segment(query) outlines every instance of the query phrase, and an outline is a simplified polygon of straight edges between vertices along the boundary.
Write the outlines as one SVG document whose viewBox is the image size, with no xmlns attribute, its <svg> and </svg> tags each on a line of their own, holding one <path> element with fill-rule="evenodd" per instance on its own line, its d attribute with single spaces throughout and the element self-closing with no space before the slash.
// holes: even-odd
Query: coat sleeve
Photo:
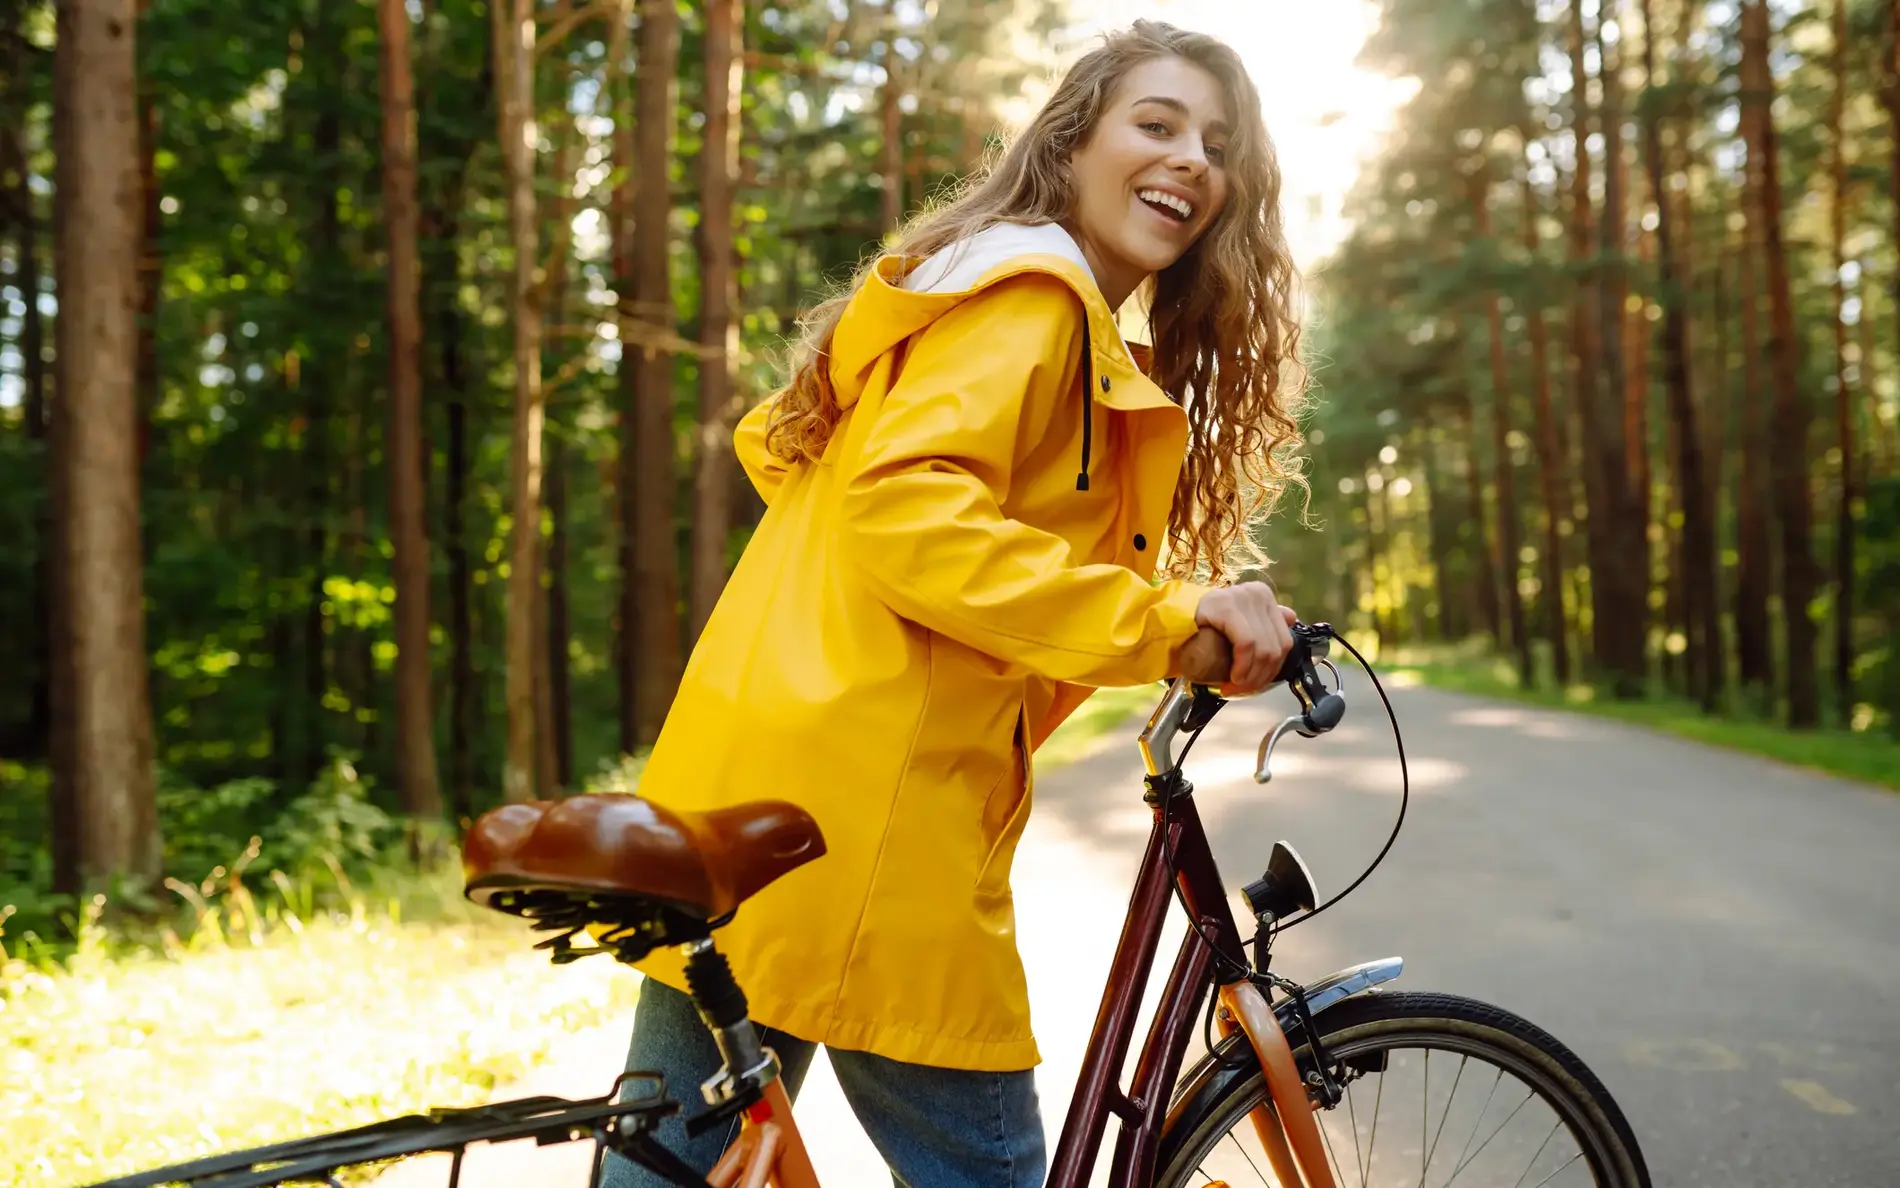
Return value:
<svg viewBox="0 0 1900 1188">
<path fill-rule="evenodd" d="M 771 452 L 767 445 L 767 427 L 773 400 L 767 399 L 750 409 L 741 419 L 734 431 L 734 449 L 740 463 L 761 499 L 769 506 L 780 487 L 789 469 L 789 464 Z"/>
<path fill-rule="evenodd" d="M 1034 438 L 1065 406 L 1079 416 L 1081 394 L 1071 380 L 1082 348 L 1080 302 L 1060 280 L 1030 273 L 1000 283 L 944 314 L 917 338 L 852 465 L 841 496 L 838 547 L 888 605 L 908 619 L 990 655 L 1055 680 L 1098 686 L 1139 684 L 1169 676 L 1175 654 L 1196 629 L 1195 610 L 1205 587 L 1174 581 L 1153 584 L 1117 563 L 1077 564 L 1065 539 L 1004 515 L 1019 440 Z"/>
</svg>

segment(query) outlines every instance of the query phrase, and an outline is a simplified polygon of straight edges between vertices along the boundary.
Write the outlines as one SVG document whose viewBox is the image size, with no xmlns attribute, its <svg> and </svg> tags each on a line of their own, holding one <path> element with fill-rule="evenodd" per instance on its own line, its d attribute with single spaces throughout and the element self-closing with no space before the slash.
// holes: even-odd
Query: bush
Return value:
<svg viewBox="0 0 1900 1188">
<path fill-rule="evenodd" d="M 268 884 L 288 900 L 295 898 L 304 914 L 349 898 L 354 883 L 372 884 L 384 871 L 411 872 L 417 852 L 440 857 L 439 847 L 407 847 L 403 824 L 374 803 L 372 786 L 347 755 L 337 752 L 304 793 L 284 804 L 274 781 L 252 776 L 201 789 L 162 769 L 158 776 L 157 801 L 164 849 L 162 890 L 118 886 L 89 889 L 84 914 L 71 896 L 52 894 L 46 769 L 0 763 L 0 948 L 51 960 L 72 954 L 77 939 L 103 915 L 119 940 L 139 944 L 176 935 L 167 918 L 190 936 L 217 914 L 211 901 L 223 897 L 247 903 Z"/>
</svg>

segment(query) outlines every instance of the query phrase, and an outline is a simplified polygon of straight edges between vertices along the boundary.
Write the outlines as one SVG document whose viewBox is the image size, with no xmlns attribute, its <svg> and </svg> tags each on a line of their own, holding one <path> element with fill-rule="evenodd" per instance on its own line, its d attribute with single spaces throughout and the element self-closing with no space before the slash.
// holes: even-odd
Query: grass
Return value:
<svg viewBox="0 0 1900 1188">
<path fill-rule="evenodd" d="M 461 904 L 456 871 L 448 870 L 407 889 L 411 917 L 391 902 L 357 892 L 347 912 L 301 917 L 290 905 L 294 892 L 268 912 L 211 902 L 189 939 L 176 939 L 163 950 L 114 949 L 92 914 L 80 950 L 59 968 L 15 958 L 0 964 L 0 1110 L 7 1136 L 0 1144 L 0 1183 L 25 1188 L 77 1185 L 200 1156 L 363 1123 L 428 1107 L 479 1104 L 499 1085 L 526 1073 L 564 1033 L 629 1016 L 638 978 L 603 958 L 557 969 L 531 947 L 523 924 Z M 413 904 L 435 895 L 435 919 L 415 920 Z"/>
<path fill-rule="evenodd" d="M 1136 714 L 1149 712 L 1160 699 L 1164 686 L 1158 684 L 1099 690 L 1056 729 L 1036 752 L 1034 761 L 1039 776 L 1084 758 L 1119 741 L 1125 744 L 1133 755 L 1135 735 L 1129 720 Z"/>
<path fill-rule="evenodd" d="M 1526 689 L 1519 682 L 1514 659 L 1481 651 L 1472 645 L 1403 648 L 1380 664 L 1381 674 L 1438 688 L 1586 713 L 1635 724 L 1703 743 L 1750 753 L 1791 765 L 1900 791 L 1900 741 L 1877 729 L 1850 731 L 1838 727 L 1796 732 L 1772 721 L 1739 715 L 1717 716 L 1706 714 L 1695 703 L 1660 690 L 1635 701 L 1617 701 L 1582 683 L 1559 689 L 1550 684 Z"/>
</svg>

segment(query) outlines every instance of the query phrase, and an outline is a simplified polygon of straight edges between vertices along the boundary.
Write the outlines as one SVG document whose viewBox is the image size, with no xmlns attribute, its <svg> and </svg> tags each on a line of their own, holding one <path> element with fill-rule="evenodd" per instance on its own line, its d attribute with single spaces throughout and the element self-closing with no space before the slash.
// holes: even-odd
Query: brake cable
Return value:
<svg viewBox="0 0 1900 1188">
<path fill-rule="evenodd" d="M 1276 924 L 1266 931 L 1265 943 L 1268 950 L 1279 933 L 1311 918 L 1344 899 L 1366 881 L 1387 856 L 1400 833 L 1409 803 L 1409 766 L 1406 759 L 1401 730 L 1389 698 L 1371 665 L 1353 645 L 1328 624 L 1325 633 L 1345 647 L 1366 673 L 1381 700 L 1391 726 L 1401 771 L 1401 805 L 1390 834 L 1370 864 L 1344 889 L 1312 910 L 1288 922 Z M 1193 929 L 1201 931 L 1188 907 L 1175 870 L 1169 831 L 1169 813 L 1173 787 L 1156 787 L 1163 859 L 1172 895 Z M 1213 716 L 1208 714 L 1188 736 L 1174 764 L 1174 779 L 1183 780 L 1188 755 Z M 1210 956 L 1238 979 L 1254 979 L 1256 970 L 1235 961 L 1209 940 Z M 1209 996 L 1203 1031 L 1211 1032 L 1214 996 Z M 1254 949 L 1262 939 L 1259 928 L 1242 944 L 1243 950 Z M 1295 998 L 1296 1010 L 1305 1015 L 1303 996 Z M 1310 1016 L 1303 1021 L 1311 1031 Z"/>
<path fill-rule="evenodd" d="M 1358 650 L 1336 630 L 1329 628 L 1328 633 L 1349 652 L 1367 674 L 1380 698 L 1391 726 L 1401 772 L 1401 805 L 1393 827 L 1382 848 L 1364 871 L 1344 889 L 1311 911 L 1284 923 L 1276 923 L 1269 932 L 1268 943 L 1287 929 L 1308 921 L 1351 894 L 1375 871 L 1389 853 L 1401 830 L 1409 803 L 1409 767 L 1406 759 L 1400 727 L 1388 696 L 1372 667 Z"/>
</svg>

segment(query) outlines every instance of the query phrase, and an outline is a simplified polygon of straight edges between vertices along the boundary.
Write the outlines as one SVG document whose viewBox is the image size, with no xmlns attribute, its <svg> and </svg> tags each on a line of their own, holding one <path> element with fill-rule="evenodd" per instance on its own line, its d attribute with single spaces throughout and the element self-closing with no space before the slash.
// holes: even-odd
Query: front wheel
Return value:
<svg viewBox="0 0 1900 1188">
<path fill-rule="evenodd" d="M 1636 1138 L 1609 1092 L 1586 1066 L 1554 1037 L 1509 1012 L 1466 998 L 1431 993 L 1373 993 L 1323 1011 L 1316 1019 L 1325 1050 L 1344 1069 L 1345 1093 L 1336 1105 L 1316 1114 L 1338 1188 L 1648 1188 L 1649 1178 Z M 1270 1108 L 1263 1076 L 1250 1060 L 1247 1067 L 1207 1081 L 1197 1099 L 1179 1103 L 1160 1145 L 1155 1183 L 1160 1188 L 1181 1188 L 1222 1180 L 1231 1185 L 1276 1185 L 1249 1115 L 1257 1108 Z M 1292 1036 L 1302 1071 L 1313 1067 L 1309 1051 Z"/>
</svg>

